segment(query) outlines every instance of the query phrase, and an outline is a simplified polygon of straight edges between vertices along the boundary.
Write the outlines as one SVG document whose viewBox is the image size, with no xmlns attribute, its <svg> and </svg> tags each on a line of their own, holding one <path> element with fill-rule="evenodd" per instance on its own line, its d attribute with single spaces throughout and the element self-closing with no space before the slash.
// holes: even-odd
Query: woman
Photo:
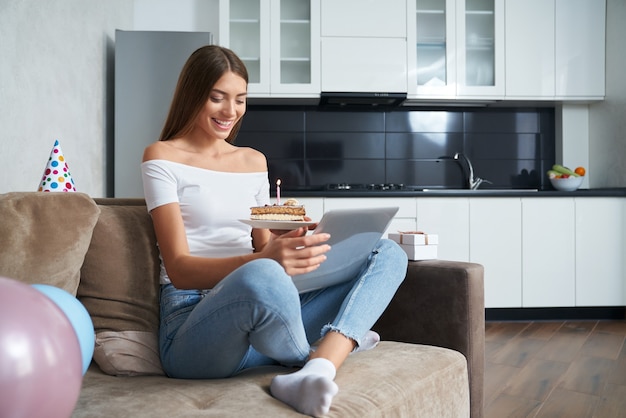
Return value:
<svg viewBox="0 0 626 418">
<path fill-rule="evenodd" d="M 378 341 L 378 335 L 369 330 L 386 307 L 404 278 L 407 261 L 405 253 L 391 241 L 382 239 L 361 273 L 343 284 L 299 295 L 289 276 L 314 271 L 326 258 L 328 234 L 307 234 L 306 228 L 289 231 L 254 230 L 237 219 L 249 218 L 249 207 L 269 204 L 269 183 L 266 158 L 259 151 L 232 145 L 246 109 L 247 73 L 244 65 L 232 51 L 218 46 L 206 46 L 193 53 L 182 70 L 160 140 L 146 148 L 141 166 L 146 200 L 153 221 L 161 256 L 161 299 L 160 350 L 163 367 L 168 376 L 182 378 L 225 378 L 251 367 L 270 364 L 302 367 L 293 373 L 274 377 L 271 386 L 272 395 L 305 414 L 317 416 L 327 413 L 338 389 L 333 380 L 337 369 L 353 350 L 372 348 Z"/>
</svg>

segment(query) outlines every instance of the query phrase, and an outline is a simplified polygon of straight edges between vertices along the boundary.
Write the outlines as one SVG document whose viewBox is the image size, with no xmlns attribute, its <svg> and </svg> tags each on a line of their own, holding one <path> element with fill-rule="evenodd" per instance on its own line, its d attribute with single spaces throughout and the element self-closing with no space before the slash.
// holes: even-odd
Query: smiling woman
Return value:
<svg viewBox="0 0 626 418">
<path fill-rule="evenodd" d="M 246 110 L 246 100 L 245 102 L 247 83 L 243 78 L 233 72 L 227 72 L 218 79 L 210 93 L 210 98 L 200 111 L 196 127 L 203 130 L 206 135 L 212 136 L 232 142 L 234 138 L 230 136 L 234 125 L 240 121 Z"/>
<path fill-rule="evenodd" d="M 183 67 L 160 140 L 146 148 L 141 168 L 147 207 L 151 215 L 161 257 L 160 276 L 160 356 L 164 371 L 170 376 L 180 378 L 225 378 L 252 367 L 273 364 L 303 367 L 298 372 L 274 377 L 270 388 L 272 395 L 304 414 L 318 416 L 326 414 L 338 389 L 334 380 L 337 370 L 352 351 L 372 349 L 381 338 L 370 330 L 387 306 L 405 277 L 408 257 L 394 241 L 380 240 L 369 255 L 366 264 L 357 272 L 345 271 L 342 283 L 318 291 L 299 293 L 291 277 L 315 271 L 327 258 L 329 233 L 306 234 L 307 228 L 276 230 L 239 222 L 249 217 L 251 207 L 266 207 L 270 202 L 266 155 L 252 148 L 235 146 L 233 142 L 246 111 L 247 73 L 242 61 L 230 50 L 210 44 L 195 51 Z M 315 351 L 310 346 L 319 340 Z"/>
<path fill-rule="evenodd" d="M 244 65 L 233 52 L 225 48 L 220 48 L 213 46 L 208 46 L 195 51 L 185 65 L 179 78 L 168 116 L 161 134 L 160 140 L 163 141 L 178 137 L 190 132 L 193 127 L 195 117 L 209 106 L 208 97 L 210 97 L 210 102 L 218 104 L 223 103 L 227 98 L 242 108 L 236 124 L 228 129 L 230 134 L 227 142 L 232 142 L 238 133 L 241 117 L 245 112 L 245 98 L 247 94 L 248 73 Z M 222 60 L 217 59 L 217 55 L 222 55 Z M 233 122 L 227 118 L 226 122 Z"/>
</svg>

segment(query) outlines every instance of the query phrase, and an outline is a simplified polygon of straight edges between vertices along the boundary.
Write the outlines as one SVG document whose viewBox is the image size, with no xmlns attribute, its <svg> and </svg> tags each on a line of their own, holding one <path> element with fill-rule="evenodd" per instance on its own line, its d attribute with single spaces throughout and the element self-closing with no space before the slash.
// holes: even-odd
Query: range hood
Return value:
<svg viewBox="0 0 626 418">
<path fill-rule="evenodd" d="M 350 108 L 371 109 L 395 107 L 400 106 L 407 98 L 407 93 L 396 93 L 374 92 L 370 93 L 362 92 L 321 92 L 320 97 L 319 106 L 323 108 L 331 108 L 335 109 Z"/>
</svg>

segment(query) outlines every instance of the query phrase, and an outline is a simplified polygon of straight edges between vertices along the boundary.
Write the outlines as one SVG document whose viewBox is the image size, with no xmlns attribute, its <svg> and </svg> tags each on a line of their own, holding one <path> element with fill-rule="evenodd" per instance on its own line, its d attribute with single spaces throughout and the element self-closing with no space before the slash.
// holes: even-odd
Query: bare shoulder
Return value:
<svg viewBox="0 0 626 418">
<path fill-rule="evenodd" d="M 261 152 L 255 149 L 248 147 L 240 147 L 239 150 L 240 155 L 244 162 L 246 166 L 250 168 L 253 171 L 267 171 L 267 161 L 265 155 Z"/>
<path fill-rule="evenodd" d="M 142 160 L 143 162 L 151 160 L 163 159 L 167 159 L 168 152 L 167 148 L 169 148 L 167 144 L 163 141 L 158 141 L 151 144 L 144 149 L 143 158 Z"/>
</svg>

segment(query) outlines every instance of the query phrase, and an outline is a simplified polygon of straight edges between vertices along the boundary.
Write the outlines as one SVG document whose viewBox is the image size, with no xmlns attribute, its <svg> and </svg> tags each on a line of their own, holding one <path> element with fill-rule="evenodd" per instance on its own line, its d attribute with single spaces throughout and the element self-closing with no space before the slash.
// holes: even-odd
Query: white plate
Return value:
<svg viewBox="0 0 626 418">
<path fill-rule="evenodd" d="M 316 224 L 318 222 L 304 221 L 285 221 L 265 220 L 261 220 L 239 219 L 239 221 L 249 225 L 255 228 L 275 229 L 280 230 L 291 230 L 299 228 L 304 226 L 308 226 Z"/>
</svg>

